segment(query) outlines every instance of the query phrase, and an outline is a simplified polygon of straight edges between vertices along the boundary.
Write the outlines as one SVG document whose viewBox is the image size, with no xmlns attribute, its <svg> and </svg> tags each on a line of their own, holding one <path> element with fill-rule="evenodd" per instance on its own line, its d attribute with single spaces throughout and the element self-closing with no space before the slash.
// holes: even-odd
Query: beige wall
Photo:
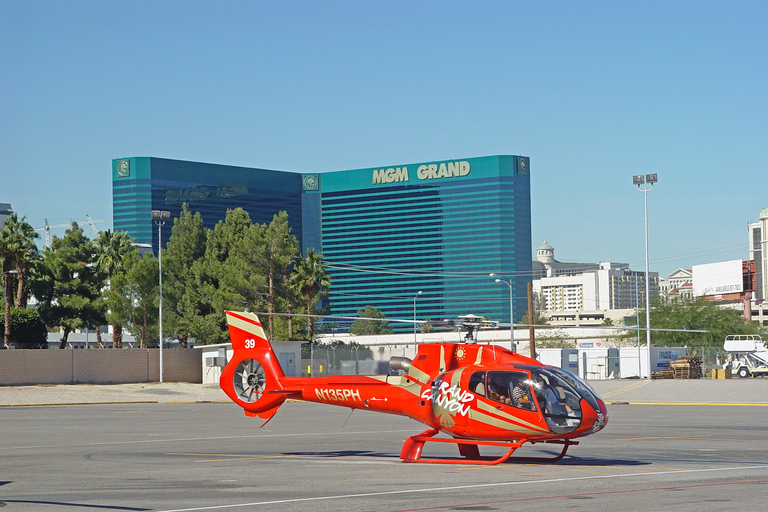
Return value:
<svg viewBox="0 0 768 512">
<path fill-rule="evenodd" d="M 68 384 L 81 383 L 101 384 L 118 383 L 159 382 L 159 349 L 124 349 L 120 350 L 106 349 L 72 350 L 17 350 L 0 350 L 0 385 Z M 202 359 L 199 349 L 163 349 L 164 370 L 162 379 L 166 382 L 183 382 L 202 383 Z"/>
</svg>

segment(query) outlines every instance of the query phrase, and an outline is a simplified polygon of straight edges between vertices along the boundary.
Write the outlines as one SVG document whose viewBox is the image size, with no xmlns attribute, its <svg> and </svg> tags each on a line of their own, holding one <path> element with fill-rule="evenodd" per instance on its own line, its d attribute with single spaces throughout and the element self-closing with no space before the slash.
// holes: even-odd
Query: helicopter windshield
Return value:
<svg viewBox="0 0 768 512">
<path fill-rule="evenodd" d="M 580 425 L 582 417 L 581 398 L 586 398 L 569 380 L 564 378 L 551 368 L 533 368 L 531 372 L 534 392 L 539 406 L 550 429 L 556 433 L 567 433 L 573 431 Z"/>
<path fill-rule="evenodd" d="M 546 369 L 560 379 L 575 388 L 581 396 L 583 398 L 592 406 L 595 411 L 599 412 L 601 409 L 598 402 L 598 393 L 587 382 L 570 372 L 559 368 L 554 367 Z"/>
</svg>

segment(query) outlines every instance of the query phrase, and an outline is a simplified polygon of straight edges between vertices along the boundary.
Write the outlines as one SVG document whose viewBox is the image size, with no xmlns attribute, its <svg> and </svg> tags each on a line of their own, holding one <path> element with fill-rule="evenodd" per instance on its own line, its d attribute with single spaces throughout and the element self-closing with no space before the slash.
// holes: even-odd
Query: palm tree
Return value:
<svg viewBox="0 0 768 512">
<path fill-rule="evenodd" d="M 322 260 L 322 253 L 316 252 L 312 249 L 308 249 L 305 257 L 301 259 L 295 269 L 296 274 L 294 284 L 297 290 L 304 299 L 306 306 L 307 315 L 314 314 L 314 306 L 322 297 L 326 295 L 331 282 L 331 276 L 325 271 L 325 265 Z M 310 316 L 308 319 L 308 330 L 309 340 L 312 341 L 314 334 L 314 319 Z"/>
<path fill-rule="evenodd" d="M 10 336 L 10 311 L 12 303 L 15 308 L 26 308 L 27 298 L 26 273 L 28 265 L 39 254 L 34 240 L 39 237 L 32 226 L 26 221 L 26 216 L 19 219 L 16 213 L 12 213 L 6 220 L 5 224 L 0 229 L 0 258 L 2 258 L 2 272 L 5 279 L 5 299 L 4 342 L 7 347 Z M 16 279 L 16 291 L 14 302 L 13 279 Z"/>
<path fill-rule="evenodd" d="M 99 271 L 106 276 L 109 281 L 110 293 L 114 292 L 113 280 L 115 276 L 124 272 L 123 260 L 126 254 L 133 249 L 131 237 L 127 233 L 119 232 L 113 232 L 107 230 L 99 233 L 94 241 L 97 248 L 97 256 L 96 265 Z M 115 321 L 112 325 L 113 333 L 113 348 L 122 348 L 122 326 Z"/>
<path fill-rule="evenodd" d="M 25 309 L 28 297 L 26 282 L 27 282 L 27 270 L 30 263 L 38 256 L 38 250 L 34 240 L 40 237 L 26 220 L 26 216 L 19 219 L 16 213 L 11 213 L 0 230 L 0 256 L 3 260 L 3 272 L 16 270 L 16 292 L 8 297 L 13 299 L 14 307 Z"/>
</svg>

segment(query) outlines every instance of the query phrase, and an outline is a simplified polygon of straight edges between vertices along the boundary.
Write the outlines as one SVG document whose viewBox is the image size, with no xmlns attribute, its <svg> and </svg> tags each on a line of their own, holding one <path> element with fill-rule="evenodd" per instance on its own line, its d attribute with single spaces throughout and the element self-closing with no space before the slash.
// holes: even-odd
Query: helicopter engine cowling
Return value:
<svg viewBox="0 0 768 512">
<path fill-rule="evenodd" d="M 407 373 L 411 366 L 412 361 L 410 358 L 399 356 L 394 356 L 390 358 L 390 368 L 395 371 L 401 370 Z"/>
</svg>

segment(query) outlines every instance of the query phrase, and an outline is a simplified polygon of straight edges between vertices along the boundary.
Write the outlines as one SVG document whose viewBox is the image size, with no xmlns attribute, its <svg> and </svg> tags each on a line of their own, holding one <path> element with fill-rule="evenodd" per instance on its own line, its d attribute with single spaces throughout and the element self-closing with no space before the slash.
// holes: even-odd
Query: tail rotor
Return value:
<svg viewBox="0 0 768 512">
<path fill-rule="evenodd" d="M 267 379 L 264 367 L 257 360 L 247 359 L 242 361 L 238 364 L 233 377 L 233 386 L 238 396 L 243 402 L 250 403 L 256 402 L 260 399 L 266 388 Z"/>
<path fill-rule="evenodd" d="M 286 398 L 281 382 L 284 375 L 271 345 L 264 334 L 263 328 L 257 316 L 253 313 L 225 311 L 227 319 L 234 355 L 222 372 L 220 379 L 220 385 L 224 392 L 250 416 L 258 416 L 264 419 L 271 419 Z"/>
</svg>

